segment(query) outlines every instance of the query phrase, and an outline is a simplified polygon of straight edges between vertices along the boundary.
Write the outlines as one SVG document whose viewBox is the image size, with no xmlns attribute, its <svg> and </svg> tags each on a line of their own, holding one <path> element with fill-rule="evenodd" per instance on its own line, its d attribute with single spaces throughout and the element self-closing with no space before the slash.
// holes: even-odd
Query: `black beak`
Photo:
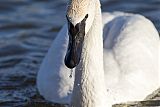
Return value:
<svg viewBox="0 0 160 107">
<path fill-rule="evenodd" d="M 81 58 L 82 49 L 85 33 L 85 22 L 88 17 L 88 13 L 83 20 L 75 26 L 68 20 L 68 31 L 69 39 L 68 48 L 65 58 L 65 64 L 68 68 L 72 68 L 76 67 L 79 63 Z"/>
</svg>

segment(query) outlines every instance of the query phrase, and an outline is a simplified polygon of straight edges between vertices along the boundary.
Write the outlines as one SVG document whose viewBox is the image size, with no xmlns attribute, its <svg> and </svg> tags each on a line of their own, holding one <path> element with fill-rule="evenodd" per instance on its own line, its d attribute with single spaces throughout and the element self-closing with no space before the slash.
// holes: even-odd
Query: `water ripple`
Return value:
<svg viewBox="0 0 160 107">
<path fill-rule="evenodd" d="M 37 92 L 36 85 L 36 75 L 40 65 L 52 42 L 56 36 L 61 27 L 65 22 L 65 12 L 67 1 L 65 0 L 0 0 L 0 50 L 0 107 L 31 107 L 35 106 L 42 107 L 48 107 L 52 106 L 56 107 L 60 107 L 60 105 L 56 105 L 45 101 Z M 159 31 L 160 31 L 160 0 L 130 0 L 102 0 L 103 11 L 123 11 L 143 14 L 144 15 L 153 21 Z"/>
</svg>

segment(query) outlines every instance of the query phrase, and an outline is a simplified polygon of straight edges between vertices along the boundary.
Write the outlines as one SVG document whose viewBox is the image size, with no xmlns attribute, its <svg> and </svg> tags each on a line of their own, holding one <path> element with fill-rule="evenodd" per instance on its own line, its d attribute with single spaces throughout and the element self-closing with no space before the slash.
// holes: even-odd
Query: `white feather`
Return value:
<svg viewBox="0 0 160 107">
<path fill-rule="evenodd" d="M 159 74 L 160 70 L 159 66 L 160 54 L 160 44 L 158 32 L 154 26 L 151 21 L 140 15 L 135 14 L 131 14 L 119 12 L 112 13 L 103 13 L 103 25 L 98 25 L 103 27 L 103 46 L 104 44 L 103 53 L 100 51 L 97 52 L 96 47 L 99 48 L 99 43 L 95 46 L 87 46 L 86 51 L 90 50 L 88 60 L 89 60 L 85 66 L 89 70 L 96 71 L 100 66 L 104 67 L 104 75 L 100 76 L 99 72 L 95 73 L 95 72 L 90 73 L 87 72 L 83 75 L 88 76 L 88 78 L 93 80 L 85 79 L 88 81 L 88 85 L 84 87 L 90 91 L 95 90 L 100 92 L 101 97 L 93 96 L 89 96 L 92 100 L 96 99 L 97 103 L 94 102 L 94 107 L 108 107 L 112 105 L 112 104 L 129 101 L 142 100 L 149 94 L 159 87 Z M 67 104 L 71 103 L 71 97 L 73 88 L 74 80 L 74 75 L 72 79 L 69 77 L 71 72 L 64 64 L 64 57 L 66 53 L 68 42 L 68 38 L 67 25 L 64 26 L 57 36 L 44 59 L 37 76 L 37 86 L 40 93 L 45 99 L 56 103 Z M 103 58 L 103 63 L 101 63 L 94 58 L 96 54 L 104 55 Z M 90 85 L 91 81 L 95 82 L 98 81 L 102 81 L 102 84 L 98 82 L 94 83 L 100 88 L 94 88 Z M 90 40 L 85 40 L 85 42 L 94 42 L 94 38 L 90 36 Z M 106 101 L 104 105 L 95 106 L 100 104 L 101 100 Z M 101 86 L 103 83 L 103 78 L 105 81 L 105 87 Z M 103 89 L 106 89 L 106 94 L 103 94 Z M 79 87 L 78 82 L 74 87 Z M 82 57 L 86 57 L 86 54 L 82 54 Z M 83 106 L 86 107 L 92 107 L 90 106 Z M 92 45 L 92 43 L 88 43 L 88 44 Z M 76 95 L 78 93 L 73 93 Z M 76 74 L 77 76 L 80 74 Z M 78 105 L 75 107 L 79 107 Z M 100 77 L 102 78 L 95 78 Z"/>
</svg>

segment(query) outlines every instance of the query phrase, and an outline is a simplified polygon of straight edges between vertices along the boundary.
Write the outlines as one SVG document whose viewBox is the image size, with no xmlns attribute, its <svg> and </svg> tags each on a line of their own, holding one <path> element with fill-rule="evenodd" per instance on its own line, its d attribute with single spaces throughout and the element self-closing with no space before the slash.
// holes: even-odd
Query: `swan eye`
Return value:
<svg viewBox="0 0 160 107">
<path fill-rule="evenodd" d="M 85 19 L 89 18 L 88 17 L 88 14 L 86 14 Z"/>
<path fill-rule="evenodd" d="M 86 15 L 82 21 L 81 22 L 81 23 L 85 23 L 86 19 L 87 21 L 88 15 L 87 13 Z"/>
</svg>

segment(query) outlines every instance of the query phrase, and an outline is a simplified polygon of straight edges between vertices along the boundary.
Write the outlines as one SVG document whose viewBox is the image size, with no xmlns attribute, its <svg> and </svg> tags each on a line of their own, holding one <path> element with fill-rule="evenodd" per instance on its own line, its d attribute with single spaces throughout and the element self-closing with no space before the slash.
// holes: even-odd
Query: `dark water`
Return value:
<svg viewBox="0 0 160 107">
<path fill-rule="evenodd" d="M 0 0 L 0 107 L 24 107 L 28 106 L 31 107 L 34 105 L 28 103 L 35 102 L 33 101 L 41 103 L 38 107 L 50 107 L 46 105 L 43 105 L 45 101 L 39 96 L 36 90 L 36 74 L 40 65 L 40 64 L 50 45 L 56 36 L 57 33 L 61 27 L 65 22 L 65 11 L 67 0 Z M 160 31 L 160 0 L 102 0 L 102 11 L 123 11 L 142 14 L 152 20 L 158 30 Z"/>
</svg>

